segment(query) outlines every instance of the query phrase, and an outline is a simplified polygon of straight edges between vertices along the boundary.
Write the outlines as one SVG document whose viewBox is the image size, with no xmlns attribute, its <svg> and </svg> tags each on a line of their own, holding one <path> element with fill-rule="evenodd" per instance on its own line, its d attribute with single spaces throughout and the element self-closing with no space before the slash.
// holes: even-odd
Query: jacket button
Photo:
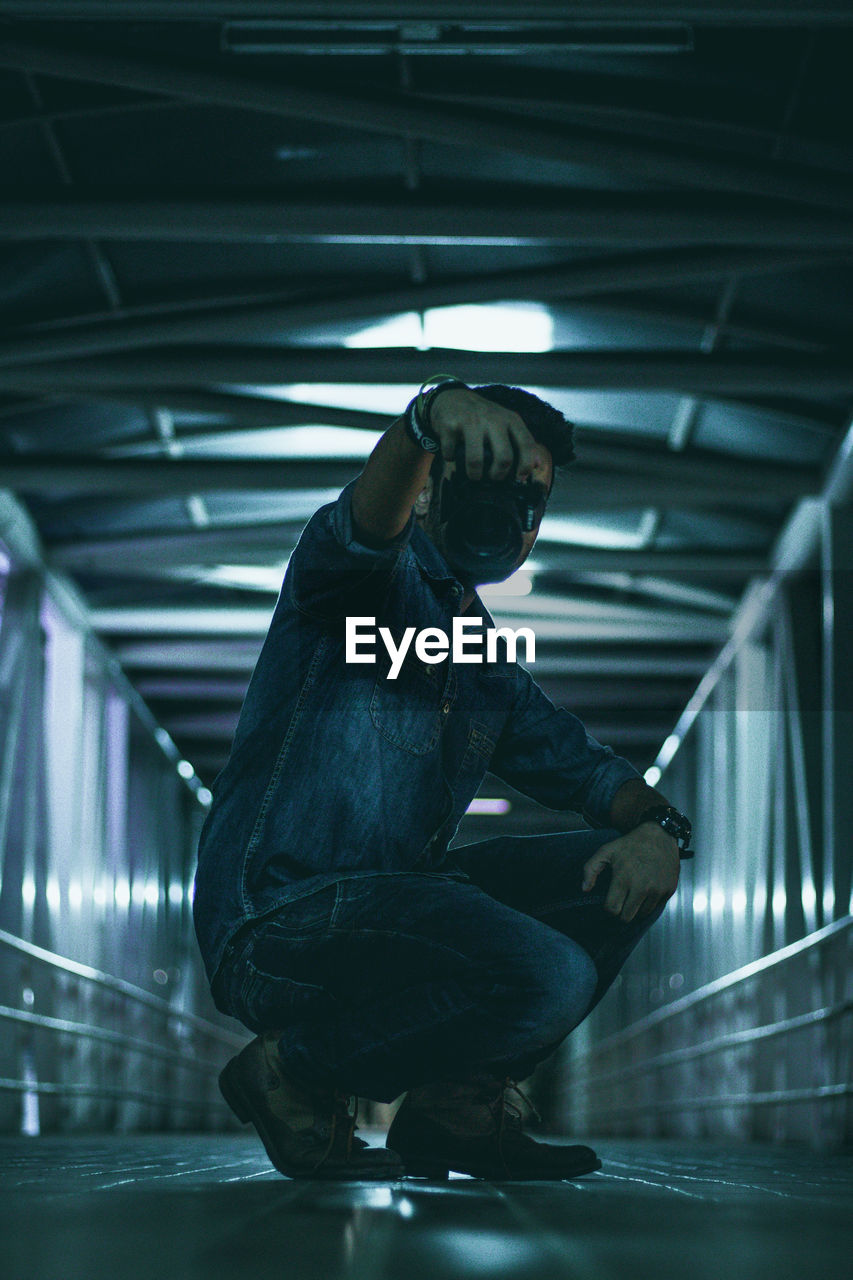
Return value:
<svg viewBox="0 0 853 1280">
<path fill-rule="evenodd" d="M 441 713 L 446 714 L 449 712 L 450 706 L 449 702 L 444 702 L 441 707 Z"/>
</svg>

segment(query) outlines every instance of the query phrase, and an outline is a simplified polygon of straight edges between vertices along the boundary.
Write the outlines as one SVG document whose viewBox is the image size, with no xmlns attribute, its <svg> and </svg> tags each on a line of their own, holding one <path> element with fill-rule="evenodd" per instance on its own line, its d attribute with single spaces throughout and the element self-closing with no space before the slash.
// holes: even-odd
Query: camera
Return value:
<svg viewBox="0 0 853 1280">
<path fill-rule="evenodd" d="M 514 479 L 518 461 L 518 449 L 513 441 L 513 466 L 506 479 L 495 481 L 487 478 L 493 457 L 489 442 L 484 440 L 483 479 L 473 480 L 466 474 L 464 442 L 459 441 L 455 456 L 456 466 L 452 478 L 442 478 L 439 514 L 439 521 L 444 527 L 445 554 L 449 564 L 471 582 L 501 581 L 514 568 L 522 549 L 523 534 L 533 529 L 544 511 L 548 492 L 542 483 L 530 480 L 522 483 Z"/>
</svg>

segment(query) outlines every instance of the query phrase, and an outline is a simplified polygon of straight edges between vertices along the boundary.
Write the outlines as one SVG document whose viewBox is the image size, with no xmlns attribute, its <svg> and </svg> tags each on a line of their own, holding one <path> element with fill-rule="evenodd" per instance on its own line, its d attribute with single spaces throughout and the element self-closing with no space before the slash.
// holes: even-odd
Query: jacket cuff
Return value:
<svg viewBox="0 0 853 1280">
<path fill-rule="evenodd" d="M 612 827 L 610 815 L 615 795 L 624 783 L 630 780 L 642 778 L 637 770 L 625 759 L 612 753 L 612 748 L 603 748 L 609 753 L 607 758 L 601 761 L 595 768 L 585 783 L 583 797 L 583 815 L 594 827 Z"/>
</svg>

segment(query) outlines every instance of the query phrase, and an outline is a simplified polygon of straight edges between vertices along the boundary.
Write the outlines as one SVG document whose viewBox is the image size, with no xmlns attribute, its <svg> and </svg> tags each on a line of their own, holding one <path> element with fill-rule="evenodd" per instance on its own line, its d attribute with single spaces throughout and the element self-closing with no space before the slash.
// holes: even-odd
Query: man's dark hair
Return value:
<svg viewBox="0 0 853 1280">
<path fill-rule="evenodd" d="M 564 468 L 575 459 L 573 444 L 573 424 L 557 409 L 532 393 L 520 388 L 499 384 L 470 387 L 475 393 L 518 414 L 533 437 L 548 449 L 552 456 L 555 476 L 558 468 Z M 440 451 L 433 460 L 432 472 L 436 483 L 443 469 L 443 458 Z"/>
</svg>

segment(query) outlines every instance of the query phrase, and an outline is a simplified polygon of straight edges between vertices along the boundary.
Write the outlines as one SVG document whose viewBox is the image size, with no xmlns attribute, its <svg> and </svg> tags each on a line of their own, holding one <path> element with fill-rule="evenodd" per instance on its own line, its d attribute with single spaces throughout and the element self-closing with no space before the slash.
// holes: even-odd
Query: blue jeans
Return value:
<svg viewBox="0 0 853 1280">
<path fill-rule="evenodd" d="M 279 1047 L 288 1074 L 304 1084 L 334 1086 L 370 1100 L 389 1102 L 411 1087 L 480 1070 L 520 1080 L 529 1076 L 601 999 L 637 942 L 664 909 L 626 924 L 603 909 L 611 872 L 605 868 L 592 892 L 581 891 L 583 866 L 597 848 L 620 835 L 614 830 L 588 830 L 537 836 L 503 836 L 450 850 L 446 871 L 427 873 L 370 873 L 337 881 L 290 903 L 245 932 L 218 980 L 223 1004 L 252 1031 L 282 1029 Z M 470 879 L 453 875 L 454 865 Z"/>
</svg>

